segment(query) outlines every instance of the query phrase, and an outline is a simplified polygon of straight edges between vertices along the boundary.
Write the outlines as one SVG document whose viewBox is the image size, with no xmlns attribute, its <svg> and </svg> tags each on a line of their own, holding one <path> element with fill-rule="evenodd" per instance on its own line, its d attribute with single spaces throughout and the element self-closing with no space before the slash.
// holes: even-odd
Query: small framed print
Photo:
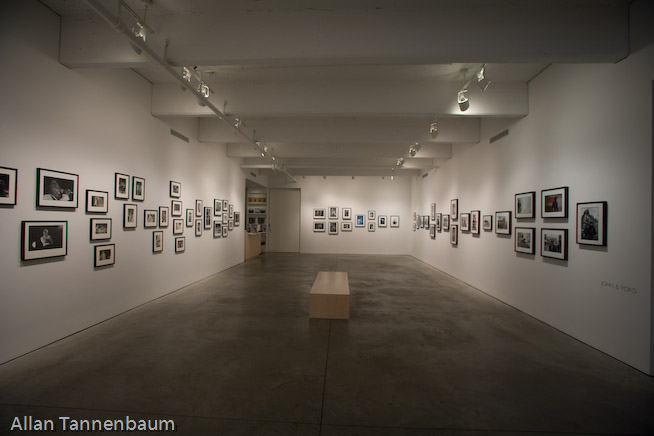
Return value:
<svg viewBox="0 0 654 436">
<path fill-rule="evenodd" d="M 233 219 L 234 208 L 233 204 L 229 204 L 228 207 L 228 215 L 230 220 Z"/>
<path fill-rule="evenodd" d="M 567 260 L 567 229 L 563 229 L 541 228 L 541 256 L 563 260 Z"/>
<path fill-rule="evenodd" d="M 236 227 L 240 226 L 240 212 L 236 212 L 235 210 L 234 215 L 234 226 Z"/>
<path fill-rule="evenodd" d="M 468 213 L 462 213 L 460 216 L 460 224 L 461 230 L 462 232 L 466 232 L 470 231 L 470 214 Z"/>
<path fill-rule="evenodd" d="M 387 227 L 387 216 L 385 215 L 379 215 L 378 218 L 378 227 Z"/>
<path fill-rule="evenodd" d="M 493 229 L 493 224 L 492 226 L 493 220 L 493 216 L 491 215 L 484 215 L 482 220 L 483 222 L 483 230 L 486 231 L 492 231 Z"/>
<path fill-rule="evenodd" d="M 607 232 L 606 228 L 607 216 L 607 201 L 600 201 L 598 202 L 589 202 L 577 203 L 576 232 L 576 240 L 577 244 L 601 246 L 607 246 Z"/>
<path fill-rule="evenodd" d="M 412 220 L 415 221 L 416 221 L 417 217 L 417 213 L 415 212 L 413 212 L 412 215 Z"/>
<path fill-rule="evenodd" d="M 130 176 L 125 174 L 115 173 L 115 191 L 114 195 L 115 199 L 129 199 L 130 191 Z"/>
<path fill-rule="evenodd" d="M 222 213 L 222 220 L 223 226 L 227 226 L 228 224 L 228 214 L 229 213 L 226 212 Z"/>
<path fill-rule="evenodd" d="M 132 176 L 132 201 L 145 201 L 145 179 L 140 177 Z"/>
<path fill-rule="evenodd" d="M 74 209 L 78 207 L 78 183 L 79 175 L 68 173 L 38 168 L 37 171 L 37 207 L 48 207 L 67 208 Z"/>
<path fill-rule="evenodd" d="M 422 221 L 421 228 L 429 229 L 430 223 L 430 217 L 429 215 L 426 215 L 422 216 Z"/>
<path fill-rule="evenodd" d="M 431 223 L 429 231 L 430 233 L 430 237 L 431 239 L 435 239 L 436 237 L 436 225 Z"/>
<path fill-rule="evenodd" d="M 115 244 L 104 244 L 100 245 L 94 245 L 94 267 L 96 268 L 114 265 L 115 263 Z"/>
<path fill-rule="evenodd" d="M 17 187 L 17 169 L 4 167 L 0 167 L 0 205 L 16 205 Z"/>
<path fill-rule="evenodd" d="M 90 221 L 90 240 L 107 240 L 111 239 L 112 231 L 112 218 L 91 218 Z"/>
<path fill-rule="evenodd" d="M 86 213 L 108 213 L 108 192 L 91 190 L 86 190 Z"/>
<path fill-rule="evenodd" d="M 339 216 L 338 211 L 338 207 L 333 206 L 328 208 L 328 218 L 331 220 L 338 220 Z"/>
<path fill-rule="evenodd" d="M 182 219 L 173 219 L 173 234 L 175 235 L 179 235 L 183 234 L 184 228 L 184 220 Z"/>
<path fill-rule="evenodd" d="M 133 229 L 137 227 L 137 214 L 138 206 L 135 204 L 123 204 L 123 228 L 128 229 Z"/>
<path fill-rule="evenodd" d="M 541 191 L 541 218 L 568 218 L 568 187 L 550 189 Z"/>
<path fill-rule="evenodd" d="M 535 218 L 535 190 L 530 192 L 520 193 L 515 195 L 515 219 Z"/>
<path fill-rule="evenodd" d="M 67 256 L 67 233 L 68 221 L 21 221 L 21 260 L 26 261 L 38 259 Z"/>
<path fill-rule="evenodd" d="M 376 214 L 375 210 L 368 210 L 368 220 L 371 221 L 375 221 L 376 218 Z M 374 229 L 373 230 L 374 232 Z"/>
<path fill-rule="evenodd" d="M 442 213 L 438 213 L 437 215 L 436 213 L 436 222 L 435 220 L 436 231 L 441 232 L 442 230 Z"/>
<path fill-rule="evenodd" d="M 417 215 L 416 220 L 416 227 L 417 229 L 421 228 L 422 222 L 422 217 L 419 215 Z"/>
<path fill-rule="evenodd" d="M 228 236 L 228 227 L 224 225 L 222 227 L 222 236 L 223 238 L 227 238 Z"/>
<path fill-rule="evenodd" d="M 182 215 L 182 205 L 183 207 L 182 201 L 176 200 L 172 200 L 171 203 L 171 216 L 174 217 L 181 217 Z"/>
<path fill-rule="evenodd" d="M 222 200 L 220 199 L 214 199 L 214 216 L 218 216 L 222 211 Z"/>
<path fill-rule="evenodd" d="M 412 231 L 414 231 L 415 233 L 416 229 L 416 223 L 414 220 L 412 223 Z"/>
<path fill-rule="evenodd" d="M 458 245 L 458 225 L 451 225 L 450 232 L 450 241 L 451 245 L 456 246 Z"/>
<path fill-rule="evenodd" d="M 179 237 L 175 238 L 175 253 L 181 253 L 185 251 L 185 237 Z"/>
<path fill-rule="evenodd" d="M 351 220 L 352 216 L 352 209 L 350 208 L 342 208 L 342 219 L 345 220 Z"/>
<path fill-rule="evenodd" d="M 157 210 L 145 210 L 144 213 L 144 228 L 153 228 L 157 227 L 158 221 L 158 214 Z"/>
<path fill-rule="evenodd" d="M 171 198 L 181 198 L 181 183 L 179 182 L 174 181 L 170 181 L 170 189 L 169 187 L 170 194 L 169 194 Z"/>
<path fill-rule="evenodd" d="M 212 208 L 210 207 L 205 207 L 204 210 L 204 229 L 206 230 L 211 229 L 212 225 Z"/>
<path fill-rule="evenodd" d="M 430 206 L 430 218 L 432 222 L 435 221 L 436 217 L 436 203 L 431 203 Z"/>
<path fill-rule="evenodd" d="M 200 219 L 196 219 L 195 222 L 195 236 L 201 236 L 202 234 L 202 220 Z"/>
<path fill-rule="evenodd" d="M 228 200 L 224 199 L 223 201 L 222 199 L 222 211 L 224 212 L 228 211 Z"/>
<path fill-rule="evenodd" d="M 314 208 L 313 211 L 313 219 L 325 219 L 326 217 L 326 209 L 322 208 Z"/>
<path fill-rule="evenodd" d="M 450 218 L 449 214 L 444 214 L 442 217 L 442 227 L 443 231 L 449 231 L 450 227 Z"/>
<path fill-rule="evenodd" d="M 163 252 L 163 231 L 154 231 L 153 234 L 153 247 L 152 249 L 153 253 Z"/>
<path fill-rule="evenodd" d="M 535 254 L 535 228 L 519 227 L 515 227 L 515 245 L 514 249 L 516 252 L 528 254 Z"/>
<path fill-rule="evenodd" d="M 203 211 L 203 204 L 202 200 L 196 200 L 196 204 L 195 213 L 196 217 L 202 217 Z"/>
<path fill-rule="evenodd" d="M 450 203 L 450 217 L 451 221 L 457 221 L 458 219 L 458 199 L 452 199 Z"/>
<path fill-rule="evenodd" d="M 511 235 L 511 211 L 500 211 L 495 213 L 495 227 L 496 225 L 495 233 L 503 235 Z"/>
<path fill-rule="evenodd" d="M 329 222 L 328 223 L 328 234 L 333 235 L 338 235 L 338 222 L 336 221 L 331 221 Z"/>
<path fill-rule="evenodd" d="M 234 223 L 233 219 L 229 219 L 231 220 L 228 220 L 228 230 L 231 231 L 234 229 Z"/>
<path fill-rule="evenodd" d="M 391 215 L 390 218 L 390 227 L 393 228 L 397 228 L 399 227 L 400 217 L 397 215 Z"/>
<path fill-rule="evenodd" d="M 344 222 L 341 222 L 341 232 L 348 232 L 352 231 L 352 224 L 350 221 Z"/>
<path fill-rule="evenodd" d="M 218 220 L 215 220 L 213 223 L 213 237 L 216 238 L 221 238 L 222 236 L 222 222 Z"/>
<path fill-rule="evenodd" d="M 375 230 L 375 221 L 369 221 L 368 224 L 368 231 L 370 232 L 374 232 Z"/>
<path fill-rule="evenodd" d="M 186 227 L 193 227 L 194 216 L 194 212 L 193 209 L 186 209 Z"/>
<path fill-rule="evenodd" d="M 169 223 L 169 208 L 166 206 L 160 206 L 159 209 L 159 227 L 168 227 Z"/>
<path fill-rule="evenodd" d="M 355 214 L 355 227 L 365 227 L 365 215 L 361 214 L 357 214 L 356 216 Z"/>
<path fill-rule="evenodd" d="M 480 211 L 476 210 L 478 211 L 471 211 L 470 216 L 470 230 L 473 235 L 479 235 L 480 233 Z"/>
<path fill-rule="evenodd" d="M 325 230 L 325 222 L 323 221 L 314 221 L 313 224 L 313 231 L 316 232 L 324 232 Z"/>
</svg>

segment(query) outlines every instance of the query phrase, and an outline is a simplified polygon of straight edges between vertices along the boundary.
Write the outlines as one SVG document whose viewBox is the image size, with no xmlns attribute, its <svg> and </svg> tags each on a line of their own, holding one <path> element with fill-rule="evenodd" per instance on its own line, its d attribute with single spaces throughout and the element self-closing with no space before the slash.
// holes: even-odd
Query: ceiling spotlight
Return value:
<svg viewBox="0 0 654 436">
<path fill-rule="evenodd" d="M 190 71 L 187 67 L 183 67 L 182 72 L 182 78 L 189 83 L 191 82 L 191 75 Z"/>
<path fill-rule="evenodd" d="M 132 30 L 135 36 L 141 39 L 145 42 L 146 40 L 146 32 L 145 28 L 141 23 L 137 21 L 136 23 L 136 27 L 133 27 Z"/>
<path fill-rule="evenodd" d="M 403 157 L 399 157 L 401 158 L 398 158 L 396 165 L 397 167 L 401 167 L 404 165 L 405 159 Z"/>
<path fill-rule="evenodd" d="M 460 109 L 462 112 L 466 111 L 469 107 L 470 106 L 469 101 L 469 99 L 466 94 L 467 94 L 468 90 L 466 89 L 462 89 L 458 92 L 458 96 L 457 98 Z"/>
<path fill-rule="evenodd" d="M 392 174 L 390 178 L 392 180 L 394 180 L 394 176 Z"/>
<path fill-rule="evenodd" d="M 485 75 L 485 68 L 486 64 L 484 64 L 479 70 L 476 74 L 476 78 L 478 86 L 479 86 L 482 91 L 486 91 L 491 82 L 490 81 Z"/>
<path fill-rule="evenodd" d="M 275 161 L 276 159 L 276 157 L 275 156 L 271 156 L 272 161 Z"/>
<path fill-rule="evenodd" d="M 430 134 L 432 138 L 433 139 L 434 139 L 438 136 L 439 132 L 438 128 L 437 121 L 435 121 L 431 123 L 430 128 Z"/>
<path fill-rule="evenodd" d="M 417 153 L 420 149 L 421 148 L 420 144 L 416 142 L 414 145 L 410 146 L 409 150 L 409 154 L 411 157 L 415 157 Z"/>
<path fill-rule="evenodd" d="M 241 126 L 242 122 L 240 119 L 241 118 L 236 117 L 234 123 L 235 127 L 238 128 Z"/>
<path fill-rule="evenodd" d="M 265 157 L 265 153 L 263 152 L 261 152 L 261 157 Z"/>
<path fill-rule="evenodd" d="M 198 87 L 198 93 L 199 91 L 202 96 L 202 97 L 207 98 L 210 96 L 210 89 L 208 85 L 207 85 L 202 81 L 201 81 Z"/>
</svg>

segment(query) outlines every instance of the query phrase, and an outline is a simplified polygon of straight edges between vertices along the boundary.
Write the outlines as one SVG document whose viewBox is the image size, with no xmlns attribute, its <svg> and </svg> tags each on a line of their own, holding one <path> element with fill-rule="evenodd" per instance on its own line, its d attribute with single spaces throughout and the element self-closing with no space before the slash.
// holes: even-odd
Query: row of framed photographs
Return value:
<svg viewBox="0 0 654 436">
<path fill-rule="evenodd" d="M 331 235 L 339 235 L 339 221 L 313 221 L 313 232 L 326 232 Z M 353 228 L 352 222 L 346 221 L 340 221 L 340 232 L 351 232 Z M 376 228 L 376 224 L 375 221 L 369 221 L 367 225 L 368 232 L 374 232 Z M 382 226 L 386 228 L 386 225 Z M 357 226 L 360 227 L 365 227 L 363 226 Z"/>
<path fill-rule="evenodd" d="M 367 214 L 369 223 L 372 221 L 373 225 L 377 220 L 377 226 L 382 227 L 389 227 L 398 228 L 400 225 L 400 219 L 399 215 L 387 215 L 382 215 L 376 216 L 376 211 L 370 209 Z M 354 217 L 354 227 L 366 227 L 366 215 L 362 214 L 356 214 Z M 327 209 L 321 208 L 316 208 L 313 215 L 315 220 L 322 220 L 326 218 Z M 342 208 L 341 211 L 343 220 L 351 220 L 352 218 L 351 208 Z M 338 207 L 329 207 L 329 220 L 338 219 Z M 326 231 L 324 230 L 318 230 L 314 222 L 314 232 Z"/>
</svg>

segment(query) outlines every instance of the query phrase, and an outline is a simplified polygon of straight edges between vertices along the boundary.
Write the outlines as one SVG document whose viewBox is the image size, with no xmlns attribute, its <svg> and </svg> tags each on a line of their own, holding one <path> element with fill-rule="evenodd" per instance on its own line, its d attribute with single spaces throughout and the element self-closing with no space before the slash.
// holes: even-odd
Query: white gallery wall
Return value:
<svg viewBox="0 0 654 436">
<path fill-rule="evenodd" d="M 442 232 L 432 241 L 426 231 L 415 233 L 413 240 L 414 256 L 551 325 L 647 373 L 652 373 L 650 358 L 652 310 L 652 80 L 654 76 L 654 47 L 651 43 L 617 64 L 589 65 L 553 65 L 529 84 L 530 115 L 517 121 L 484 119 L 482 123 L 482 138 L 480 144 L 453 146 L 453 157 L 426 177 L 413 181 L 413 209 L 419 213 L 428 213 L 430 203 L 437 203 L 437 212 L 449 213 L 450 199 L 459 199 L 459 213 L 480 210 L 482 215 L 502 211 L 514 211 L 514 194 L 536 190 L 536 218 L 532 220 L 512 220 L 512 226 L 536 227 L 536 255 L 514 253 L 514 228 L 510 238 L 482 231 L 479 236 L 459 232 L 458 247 L 451 246 L 448 232 Z M 608 201 L 608 247 L 579 246 L 575 240 L 576 202 Z M 569 188 L 569 217 L 565 219 L 541 219 L 540 190 L 564 186 Z M 540 256 L 540 228 L 568 229 L 568 261 L 552 260 Z M 507 128 L 510 135 L 490 144 L 488 139 Z"/>
<path fill-rule="evenodd" d="M 202 199 L 205 206 L 213 206 L 213 198 L 228 199 L 238 211 L 244 212 L 244 177 L 238 162 L 227 158 L 224 144 L 198 144 L 196 120 L 159 120 L 150 115 L 151 85 L 131 70 L 69 70 L 58 62 L 59 17 L 35 1 L 27 3 L 2 16 L 0 55 L 6 67 L 0 71 L 1 100 L 0 105 L 0 166 L 18 168 L 17 206 L 0 208 L 0 278 L 0 363 L 13 358 L 225 269 L 243 261 L 243 226 L 235 228 L 226 239 L 214 239 L 211 231 L 205 230 L 201 237 L 196 237 L 192 228 L 184 228 L 186 251 L 175 255 L 172 223 L 164 231 L 164 251 L 155 255 L 152 251 L 153 229 L 143 229 L 143 210 L 171 205 L 169 180 L 181 182 L 183 208 L 194 208 L 196 199 Z M 20 258 L 21 220 L 64 220 L 68 222 L 68 255 L 63 258 L 24 262 Z M 79 174 L 79 206 L 73 211 L 37 209 L 35 205 L 37 167 Z M 89 241 L 90 221 L 92 217 L 112 218 L 112 238 L 107 243 L 115 244 L 115 266 L 93 269 L 94 244 Z M 145 178 L 145 202 L 114 200 L 114 172 Z M 109 214 L 85 214 L 85 189 L 109 191 Z M 138 204 L 138 227 L 134 230 L 122 230 L 123 206 L 126 202 Z M 170 134 L 171 126 L 192 139 L 187 143 Z M 31 23 L 29 32 L 22 30 L 25 23 Z"/>
</svg>

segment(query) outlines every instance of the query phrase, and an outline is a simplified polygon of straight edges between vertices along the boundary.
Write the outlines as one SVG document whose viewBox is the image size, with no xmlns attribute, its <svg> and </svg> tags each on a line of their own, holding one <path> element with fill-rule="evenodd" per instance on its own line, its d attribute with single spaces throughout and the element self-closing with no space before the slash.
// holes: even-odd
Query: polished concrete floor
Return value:
<svg viewBox="0 0 654 436">
<path fill-rule="evenodd" d="M 269 254 L 247 262 L 18 359 L 0 366 L 0 432 L 7 433 L 14 415 L 56 420 L 60 416 L 90 419 L 174 419 L 181 435 L 450 435 L 470 436 L 519 435 L 654 434 L 654 379 L 408 256 L 383 256 Z M 348 271 L 352 296 L 350 320 L 308 320 L 308 292 L 318 271 Z"/>
</svg>

